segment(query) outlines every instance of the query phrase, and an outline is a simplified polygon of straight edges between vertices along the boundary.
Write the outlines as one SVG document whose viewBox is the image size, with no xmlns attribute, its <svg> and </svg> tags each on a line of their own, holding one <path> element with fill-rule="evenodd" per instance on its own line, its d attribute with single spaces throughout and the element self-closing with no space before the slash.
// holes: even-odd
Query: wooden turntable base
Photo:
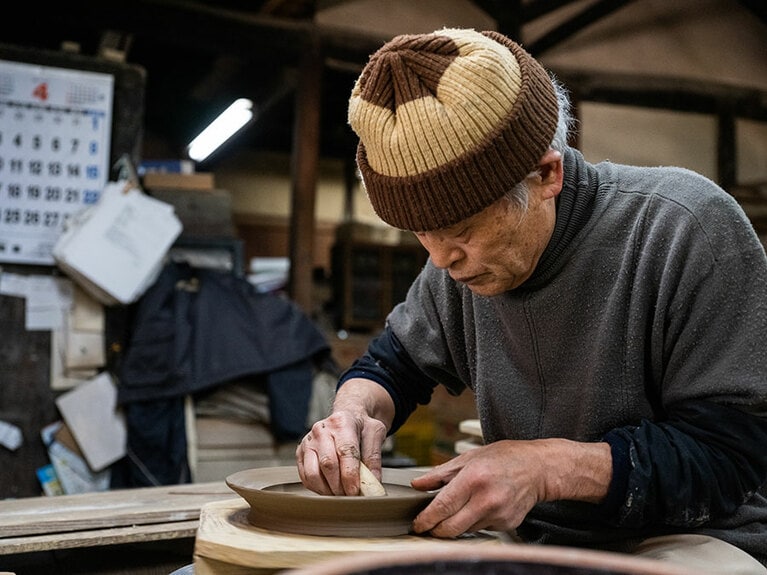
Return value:
<svg viewBox="0 0 767 575">
<path fill-rule="evenodd" d="M 391 553 L 422 548 L 426 551 L 445 546 L 450 547 L 468 545 L 498 545 L 502 540 L 501 534 L 481 533 L 448 541 L 426 536 L 407 535 L 388 537 L 360 537 L 312 536 L 271 531 L 251 526 L 247 519 L 249 504 L 241 498 L 217 501 L 204 505 L 201 510 L 199 527 L 195 538 L 194 559 L 195 575 L 264 575 L 309 565 L 315 562 L 354 552 Z"/>
</svg>

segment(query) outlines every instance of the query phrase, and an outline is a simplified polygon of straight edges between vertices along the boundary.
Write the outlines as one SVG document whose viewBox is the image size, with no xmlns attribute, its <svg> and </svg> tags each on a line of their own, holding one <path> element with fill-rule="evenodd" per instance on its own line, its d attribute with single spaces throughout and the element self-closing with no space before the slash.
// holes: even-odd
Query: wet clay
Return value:
<svg viewBox="0 0 767 575">
<path fill-rule="evenodd" d="M 301 483 L 295 466 L 248 469 L 235 473 L 226 478 L 227 485 L 247 501 L 250 507 L 247 521 L 259 528 L 295 534 L 351 537 L 376 537 L 404 535 L 409 533 L 412 520 L 435 496 L 437 492 L 421 492 L 410 487 L 410 480 L 423 472 L 415 470 L 386 468 L 382 469 L 382 483 L 386 491 L 385 496 L 323 496 L 307 490 Z"/>
</svg>

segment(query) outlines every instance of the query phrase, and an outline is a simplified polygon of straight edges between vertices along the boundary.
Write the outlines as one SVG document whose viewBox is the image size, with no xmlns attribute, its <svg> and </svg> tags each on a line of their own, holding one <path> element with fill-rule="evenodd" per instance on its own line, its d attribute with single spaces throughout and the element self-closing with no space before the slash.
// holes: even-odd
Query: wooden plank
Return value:
<svg viewBox="0 0 767 575">
<path fill-rule="evenodd" d="M 67 533 L 57 533 L 33 536 L 16 537 L 0 539 L 0 556 L 22 553 L 102 546 L 186 538 L 194 538 L 199 524 L 198 520 L 175 522 L 114 528 L 79 531 Z"/>
<path fill-rule="evenodd" d="M 104 492 L 48 497 L 34 497 L 0 501 L 0 538 L 59 533 L 136 525 L 143 525 L 194 520 L 198 520 L 201 507 L 206 503 L 239 497 L 223 482 L 205 483 L 116 490 Z"/>
</svg>

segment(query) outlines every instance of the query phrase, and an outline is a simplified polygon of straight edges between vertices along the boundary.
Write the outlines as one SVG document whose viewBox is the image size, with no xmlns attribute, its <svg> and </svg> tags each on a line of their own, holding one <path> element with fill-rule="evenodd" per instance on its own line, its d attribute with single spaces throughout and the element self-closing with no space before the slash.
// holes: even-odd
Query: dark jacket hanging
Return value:
<svg viewBox="0 0 767 575">
<path fill-rule="evenodd" d="M 196 268 L 183 263 L 169 263 L 135 306 L 125 350 L 117 366 L 118 402 L 130 412 L 129 443 L 141 444 L 139 434 L 163 435 L 163 426 L 173 426 L 173 422 L 157 421 L 157 405 L 174 401 L 234 380 L 258 376 L 265 378 L 270 404 L 271 428 L 276 440 L 294 440 L 305 432 L 315 366 L 330 356 L 330 348 L 323 334 L 295 303 L 279 295 L 260 293 L 245 279 L 226 272 Z M 186 451 L 186 439 L 173 432 L 173 445 L 166 447 L 171 452 Z M 170 477 L 183 476 L 183 471 L 155 470 L 155 475 Z"/>
</svg>

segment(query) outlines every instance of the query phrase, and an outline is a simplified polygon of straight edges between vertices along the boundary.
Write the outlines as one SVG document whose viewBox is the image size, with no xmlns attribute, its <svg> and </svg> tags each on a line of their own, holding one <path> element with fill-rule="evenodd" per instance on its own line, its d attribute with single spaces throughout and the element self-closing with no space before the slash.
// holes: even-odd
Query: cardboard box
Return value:
<svg viewBox="0 0 767 575">
<path fill-rule="evenodd" d="M 195 418 L 197 445 L 199 449 L 209 449 L 244 448 L 267 447 L 271 449 L 275 441 L 268 424 L 257 422 L 238 421 L 217 417 L 200 416 Z"/>
<path fill-rule="evenodd" d="M 214 174 L 204 172 L 191 174 L 152 172 L 148 172 L 143 177 L 143 187 L 148 190 L 152 190 L 158 188 L 192 190 L 210 190 L 215 189 Z"/>
<path fill-rule="evenodd" d="M 150 191 L 152 197 L 169 205 L 173 206 L 175 214 L 181 222 L 183 229 L 181 237 L 214 237 L 219 238 L 234 237 L 236 233 L 232 215 L 233 211 L 231 195 L 228 191 L 215 189 L 202 190 L 171 188 L 156 188 Z"/>
</svg>

